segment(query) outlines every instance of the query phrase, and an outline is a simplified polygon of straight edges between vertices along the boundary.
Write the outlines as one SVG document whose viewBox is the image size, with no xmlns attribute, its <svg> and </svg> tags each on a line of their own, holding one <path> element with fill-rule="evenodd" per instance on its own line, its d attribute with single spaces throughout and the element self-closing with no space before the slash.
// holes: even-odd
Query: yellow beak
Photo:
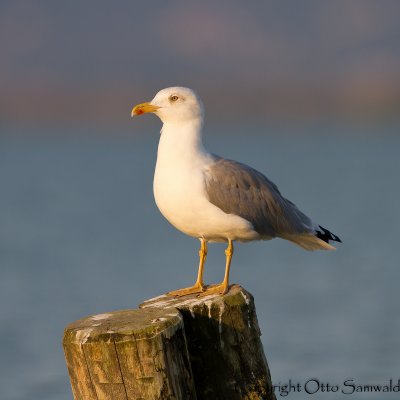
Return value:
<svg viewBox="0 0 400 400">
<path fill-rule="evenodd" d="M 135 116 L 136 115 L 140 115 L 145 113 L 156 112 L 160 107 L 150 104 L 152 103 L 146 102 L 144 103 L 139 104 L 135 106 L 134 106 L 131 112 L 131 117 Z"/>
</svg>

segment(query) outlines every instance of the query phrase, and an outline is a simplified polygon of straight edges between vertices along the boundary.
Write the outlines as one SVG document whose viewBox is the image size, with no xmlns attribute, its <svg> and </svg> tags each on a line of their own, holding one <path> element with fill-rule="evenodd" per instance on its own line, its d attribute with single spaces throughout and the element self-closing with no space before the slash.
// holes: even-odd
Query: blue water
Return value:
<svg viewBox="0 0 400 400">
<path fill-rule="evenodd" d="M 85 315 L 133 307 L 145 299 L 191 283 L 196 275 L 198 242 L 176 231 L 160 215 L 153 201 L 152 180 L 158 138 L 157 125 L 141 125 L 142 134 L 128 132 L 133 128 L 113 130 L 91 128 L 90 133 L 67 130 L 60 136 L 50 129 L 42 134 L 21 130 L 12 134 L 4 128 L 0 140 L 0 352 L 0 398 L 10 400 L 62 400 L 72 398 L 61 345 L 63 326 Z M 341 237 L 344 243 L 334 252 L 310 253 L 282 240 L 237 245 L 232 267 L 232 281 L 243 284 L 255 297 L 262 337 L 274 383 L 303 382 L 313 377 L 334 386 L 352 378 L 359 384 L 381 383 L 400 378 L 400 314 L 398 237 L 400 222 L 399 201 L 400 137 L 394 124 L 365 129 L 342 125 L 322 124 L 308 129 L 265 127 L 218 129 L 206 135 L 205 144 L 216 153 L 250 164 L 264 173 L 277 183 L 284 195 L 296 203 L 302 210 Z M 224 264 L 223 245 L 211 245 L 206 267 L 206 281 L 213 282 L 222 279 Z M 303 392 L 290 394 L 289 399 L 349 398 L 337 393 L 307 395 Z M 398 393 L 376 395 L 365 393 L 350 398 L 367 399 L 398 398 Z"/>
</svg>

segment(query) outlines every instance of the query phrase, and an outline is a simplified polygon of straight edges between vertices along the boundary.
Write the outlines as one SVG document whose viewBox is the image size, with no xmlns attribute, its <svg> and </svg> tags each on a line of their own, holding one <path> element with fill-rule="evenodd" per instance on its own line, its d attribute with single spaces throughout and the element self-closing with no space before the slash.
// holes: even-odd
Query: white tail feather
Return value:
<svg viewBox="0 0 400 400">
<path fill-rule="evenodd" d="M 289 235 L 281 236 L 285 239 L 293 242 L 304 249 L 312 251 L 317 250 L 336 250 L 336 248 L 328 243 L 320 239 L 312 234 L 302 234 L 300 235 Z"/>
</svg>

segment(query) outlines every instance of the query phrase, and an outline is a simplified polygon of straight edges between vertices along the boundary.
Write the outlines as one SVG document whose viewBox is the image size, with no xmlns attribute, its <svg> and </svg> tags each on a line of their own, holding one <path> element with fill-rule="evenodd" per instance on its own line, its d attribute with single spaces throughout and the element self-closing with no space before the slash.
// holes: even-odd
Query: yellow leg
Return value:
<svg viewBox="0 0 400 400">
<path fill-rule="evenodd" d="M 206 296 L 212 294 L 220 294 L 222 295 L 227 293 L 229 289 L 229 277 L 231 261 L 234 250 L 232 240 L 229 240 L 227 249 L 225 250 L 226 260 L 226 264 L 225 273 L 223 281 L 219 284 L 210 286 L 211 287 L 207 287 L 205 291 L 198 296 Z"/>
<path fill-rule="evenodd" d="M 179 297 L 195 293 L 201 293 L 204 289 L 203 275 L 204 271 L 204 266 L 206 259 L 208 250 L 207 249 L 207 242 L 204 238 L 200 239 L 201 243 L 199 254 L 199 266 L 197 279 L 195 283 L 192 287 L 184 288 L 169 292 L 168 295 L 177 296 Z"/>
</svg>

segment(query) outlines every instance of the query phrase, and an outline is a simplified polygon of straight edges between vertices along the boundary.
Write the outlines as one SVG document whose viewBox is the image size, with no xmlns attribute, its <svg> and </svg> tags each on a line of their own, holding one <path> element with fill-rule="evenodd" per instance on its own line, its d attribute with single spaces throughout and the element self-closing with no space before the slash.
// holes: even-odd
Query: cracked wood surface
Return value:
<svg viewBox="0 0 400 400">
<path fill-rule="evenodd" d="M 199 297 L 192 295 L 176 298 L 166 295 L 162 295 L 142 303 L 139 310 L 119 311 L 87 317 L 68 325 L 65 331 L 63 345 L 75 400 L 110 399 L 167 400 L 193 399 L 202 400 L 275 400 L 272 388 L 271 377 L 261 342 L 253 296 L 240 286 L 232 285 L 226 296 L 214 295 Z"/>
<path fill-rule="evenodd" d="M 172 399 L 177 400 L 196 399 L 194 391 L 192 374 L 187 352 L 182 316 L 176 309 L 158 310 L 133 310 L 119 311 L 87 317 L 68 325 L 65 330 L 63 344 L 65 356 L 75 400 L 109 400 L 152 399 L 157 400 Z"/>
<path fill-rule="evenodd" d="M 275 399 L 273 392 L 270 373 L 260 338 L 261 334 L 258 323 L 253 296 L 239 285 L 231 285 L 228 294 L 199 297 L 191 295 L 180 298 L 172 298 L 166 295 L 145 301 L 139 307 L 145 310 L 174 307 L 180 311 L 183 317 L 189 354 L 198 400 L 244 400 Z"/>
</svg>

